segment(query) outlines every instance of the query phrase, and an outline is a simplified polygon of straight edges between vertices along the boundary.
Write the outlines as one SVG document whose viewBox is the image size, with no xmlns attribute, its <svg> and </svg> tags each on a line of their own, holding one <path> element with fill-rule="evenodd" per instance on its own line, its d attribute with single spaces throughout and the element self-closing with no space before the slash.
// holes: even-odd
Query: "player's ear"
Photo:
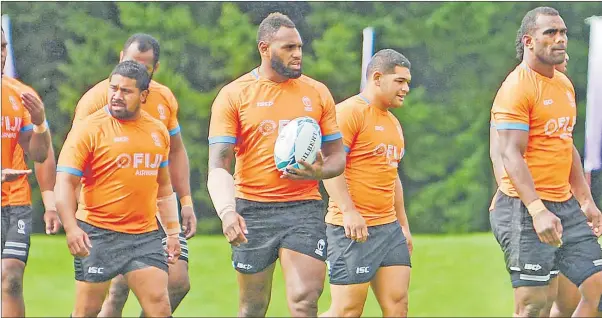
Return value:
<svg viewBox="0 0 602 318">
<path fill-rule="evenodd" d="M 143 105 L 145 103 L 149 93 L 149 92 L 148 88 L 147 90 L 143 90 L 141 93 L 140 97 L 140 101 Z"/>
<path fill-rule="evenodd" d="M 525 34 L 522 38 L 522 40 L 524 47 L 529 49 L 533 47 L 533 37 L 531 35 L 527 34 Z"/>
<path fill-rule="evenodd" d="M 376 85 L 376 86 L 380 86 L 380 81 L 382 77 L 382 73 L 377 71 L 376 71 L 371 75 L 372 79 Z"/>
<path fill-rule="evenodd" d="M 261 56 L 266 56 L 266 58 L 269 54 L 269 45 L 267 42 L 263 41 L 259 41 L 258 45 L 258 49 Z"/>
</svg>

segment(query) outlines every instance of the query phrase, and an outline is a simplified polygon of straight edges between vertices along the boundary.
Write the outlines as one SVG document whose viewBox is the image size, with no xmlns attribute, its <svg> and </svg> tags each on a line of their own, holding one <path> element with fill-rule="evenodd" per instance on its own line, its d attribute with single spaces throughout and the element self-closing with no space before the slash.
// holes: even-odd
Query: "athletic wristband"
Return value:
<svg viewBox="0 0 602 318">
<path fill-rule="evenodd" d="M 34 133 L 41 134 L 46 132 L 48 128 L 46 121 L 45 121 L 40 125 L 33 125 L 33 129 Z"/>
<path fill-rule="evenodd" d="M 222 168 L 216 168 L 209 171 L 207 185 L 209 194 L 216 210 L 218 216 L 221 220 L 227 213 L 235 211 L 235 184 L 233 176 L 224 169 Z"/>
<path fill-rule="evenodd" d="M 527 204 L 527 209 L 529 213 L 533 218 L 542 212 L 543 212 L 547 209 L 541 199 L 537 199 L 529 204 L 528 206 Z"/>
<path fill-rule="evenodd" d="M 51 190 L 46 190 L 41 193 L 43 203 L 46 210 L 47 211 L 57 211 L 56 206 L 55 195 L 53 191 Z"/>
<path fill-rule="evenodd" d="M 182 207 L 187 206 L 193 206 L 193 203 L 190 195 L 188 195 L 180 198 L 180 203 Z"/>
<path fill-rule="evenodd" d="M 165 197 L 157 198 L 157 205 L 159 212 L 159 220 L 165 232 L 168 236 L 173 235 L 179 234 L 181 231 L 178 215 L 178 209 L 177 205 L 176 194 L 172 193 L 171 195 Z"/>
</svg>

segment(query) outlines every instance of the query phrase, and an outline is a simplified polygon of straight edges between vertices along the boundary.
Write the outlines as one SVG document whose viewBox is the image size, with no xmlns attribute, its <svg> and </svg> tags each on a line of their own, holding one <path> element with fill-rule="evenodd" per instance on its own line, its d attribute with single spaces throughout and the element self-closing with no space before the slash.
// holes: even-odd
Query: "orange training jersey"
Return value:
<svg viewBox="0 0 602 318">
<path fill-rule="evenodd" d="M 14 163 L 14 154 L 17 146 L 20 133 L 32 130 L 33 126 L 29 112 L 24 108 L 20 95 L 24 91 L 23 86 L 18 83 L 18 81 L 7 76 L 2 76 L 2 111 L 0 124 L 2 131 L 2 168 L 15 168 Z M 10 197 L 13 192 L 13 188 L 22 186 L 16 181 L 2 183 L 2 206 L 7 206 L 11 204 Z"/>
<path fill-rule="evenodd" d="M 167 167 L 170 141 L 167 129 L 143 110 L 139 119 L 133 120 L 120 120 L 111 116 L 107 106 L 82 121 L 82 125 L 76 125 L 74 133 L 69 134 L 60 154 L 56 170 L 82 177 L 82 192 L 76 218 L 95 226 L 114 231 L 134 234 L 145 233 L 158 229 L 156 217 L 157 209 L 156 203 L 158 187 L 157 179 L 159 168 Z"/>
<path fill-rule="evenodd" d="M 344 101 L 337 105 L 337 121 L 342 133 L 344 146 L 347 153 L 347 161 L 344 175 L 346 180 L 349 193 L 356 209 L 364 218 L 369 226 L 381 225 L 396 221 L 395 200 L 395 182 L 398 176 L 397 168 L 405 149 L 402 127 L 396 117 L 390 111 L 384 111 L 370 105 L 368 100 L 360 95 L 356 95 Z M 343 225 L 343 215 L 334 201 L 330 198 L 326 222 L 337 225 Z"/>
<path fill-rule="evenodd" d="M 274 147 L 279 131 L 290 121 L 298 117 L 307 116 L 314 118 L 320 124 L 323 143 L 342 138 L 337 126 L 334 101 L 327 87 L 321 83 L 306 76 L 278 83 L 259 77 L 256 69 L 222 88 L 213 104 L 209 132 L 209 145 L 217 143 L 235 143 L 236 165 L 234 176 L 236 181 L 236 196 L 243 199 L 264 202 L 283 202 L 297 200 L 321 200 L 317 181 L 299 181 L 280 178 L 281 174 L 276 168 L 274 160 Z"/>
<path fill-rule="evenodd" d="M 569 199 L 571 195 L 571 188 L 569 182 L 572 160 L 573 142 L 572 133 L 576 123 L 576 108 L 574 87 L 568 78 L 561 72 L 555 71 L 553 78 L 548 78 L 539 74 L 530 68 L 523 62 L 509 74 L 499 90 L 494 101 L 492 109 L 496 130 L 511 129 L 529 131 L 529 140 L 524 157 L 533 179 L 538 196 L 544 200 L 560 202 Z M 506 172 L 499 189 L 509 196 L 518 197 L 517 193 Z"/>
<path fill-rule="evenodd" d="M 169 88 L 155 81 L 151 81 L 149 87 L 149 93 L 145 102 L 141 105 L 141 109 L 147 112 L 154 118 L 160 121 L 166 126 L 169 131 L 170 136 L 175 135 L 181 130 L 177 119 L 178 105 L 176 98 Z M 109 88 L 109 78 L 96 85 L 84 94 L 76 106 L 74 118 L 74 125 L 89 115 L 94 113 L 108 104 L 107 96 Z"/>
</svg>

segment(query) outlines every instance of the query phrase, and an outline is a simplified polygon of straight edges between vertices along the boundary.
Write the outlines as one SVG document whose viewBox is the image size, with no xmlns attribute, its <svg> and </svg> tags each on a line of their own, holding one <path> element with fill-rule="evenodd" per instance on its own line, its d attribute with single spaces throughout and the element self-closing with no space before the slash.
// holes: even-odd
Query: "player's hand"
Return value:
<svg viewBox="0 0 602 318">
<path fill-rule="evenodd" d="M 60 220 L 57 212 L 53 210 L 47 210 L 44 214 L 45 229 L 47 235 L 51 235 L 57 234 L 61 226 Z"/>
<path fill-rule="evenodd" d="M 246 223 L 243 217 L 236 212 L 232 211 L 225 214 L 222 220 L 222 225 L 223 233 L 231 245 L 238 246 L 243 243 L 247 243 L 248 241 L 245 234 L 248 234 Z"/>
<path fill-rule="evenodd" d="M 89 250 L 92 246 L 91 242 L 88 236 L 80 227 L 76 226 L 76 227 L 66 233 L 67 242 L 70 252 L 73 256 L 82 257 L 86 257 L 90 254 Z"/>
<path fill-rule="evenodd" d="M 175 264 L 179 258 L 179 257 L 181 253 L 181 248 L 180 244 L 179 235 L 175 234 L 177 235 L 171 235 L 167 237 L 166 244 L 166 251 L 168 255 L 168 263 L 171 264 Z"/>
<path fill-rule="evenodd" d="M 183 206 L 181 209 L 182 224 L 182 228 L 185 235 L 186 239 L 193 237 L 196 233 L 197 229 L 197 219 L 192 206 Z"/>
<path fill-rule="evenodd" d="M 290 166 L 285 169 L 281 178 L 289 179 L 294 180 L 322 180 L 323 176 L 322 170 L 324 161 L 321 151 L 317 152 L 315 163 L 311 164 L 304 161 L 298 161 L 299 165 L 303 166 L 305 169 L 297 169 Z"/>
<path fill-rule="evenodd" d="M 594 202 L 586 202 L 581 208 L 584 213 L 587 217 L 588 223 L 594 232 L 597 237 L 600 237 L 602 233 L 602 216 L 601 212 L 597 207 Z"/>
<path fill-rule="evenodd" d="M 402 226 L 401 228 L 406 239 L 408 248 L 411 257 L 413 250 L 413 242 L 411 233 L 409 227 L 405 226 Z"/>
<path fill-rule="evenodd" d="M 350 239 L 361 243 L 366 241 L 369 235 L 367 225 L 364 218 L 360 213 L 355 210 L 354 210 L 343 213 L 343 223 L 346 237 Z"/>
<path fill-rule="evenodd" d="M 538 214 L 533 218 L 533 225 L 536 232 L 541 242 L 554 246 L 559 247 L 562 243 L 561 239 L 563 230 L 560 219 L 550 211 L 546 209 Z"/>
<path fill-rule="evenodd" d="M 44 123 L 45 119 L 45 113 L 44 106 L 43 102 L 34 95 L 28 92 L 26 92 L 20 95 L 24 106 L 31 116 L 31 120 L 34 125 L 40 125 Z"/>
<path fill-rule="evenodd" d="M 10 169 L 6 168 L 8 169 L 2 169 L 1 172 L 1 181 L 4 182 L 8 182 L 13 181 L 24 175 L 28 175 L 32 173 L 32 170 L 20 170 Z"/>
</svg>

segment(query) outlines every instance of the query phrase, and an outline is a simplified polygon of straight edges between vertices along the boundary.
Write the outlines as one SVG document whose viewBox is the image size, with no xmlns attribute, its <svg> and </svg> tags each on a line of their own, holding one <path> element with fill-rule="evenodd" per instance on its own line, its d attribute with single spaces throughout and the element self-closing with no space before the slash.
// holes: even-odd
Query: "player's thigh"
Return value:
<svg viewBox="0 0 602 318">
<path fill-rule="evenodd" d="M 559 216 L 563 225 L 563 243 L 557 254 L 558 264 L 560 271 L 574 284 L 578 287 L 587 279 L 597 273 L 602 271 L 602 251 L 593 230 L 587 224 L 587 220 L 575 198 L 572 198 L 564 202 L 555 203 L 552 211 Z"/>
<path fill-rule="evenodd" d="M 276 263 L 274 262 L 266 267 L 261 272 L 248 274 L 238 271 L 237 274 L 237 280 L 239 287 L 239 299 L 241 304 L 261 304 L 267 307 L 271 294 L 273 275 Z"/>
<path fill-rule="evenodd" d="M 411 268 L 409 266 L 397 265 L 395 266 L 388 266 L 379 268 L 374 278 L 371 283 L 371 286 L 377 300 L 382 308 L 390 308 L 402 305 L 407 307 Z"/>
<path fill-rule="evenodd" d="M 75 288 L 74 316 L 88 316 L 92 315 L 96 316 L 100 312 L 111 281 L 99 282 L 76 281 Z"/>
<path fill-rule="evenodd" d="M 494 235 L 504 254 L 505 264 L 510 276 L 513 288 L 545 286 L 546 292 L 555 262 L 555 255 L 557 248 L 541 242 L 533 227 L 533 221 L 522 201 L 518 198 L 510 197 L 498 190 L 490 217 L 490 221 Z"/>
<path fill-rule="evenodd" d="M 581 295 L 576 285 L 571 282 L 567 277 L 562 274 L 559 274 L 558 279 L 558 290 L 555 302 L 558 309 L 561 313 L 572 314 L 578 305 L 581 299 Z"/>
<path fill-rule="evenodd" d="M 30 238 L 32 226 L 32 210 L 31 206 L 11 206 L 7 207 L 3 207 L 2 224 L 3 247 L 2 252 L 2 259 L 15 259 L 27 264 L 31 241 Z"/>
<path fill-rule="evenodd" d="M 358 317 L 362 315 L 366 300 L 370 283 L 364 283 L 345 285 L 330 285 L 330 289 L 331 303 L 330 308 L 328 311 L 330 315 L 337 317 Z"/>
<path fill-rule="evenodd" d="M 165 269 L 152 266 L 140 266 L 139 268 L 130 271 L 125 274 L 124 275 L 128 284 L 140 302 L 142 306 L 144 302 L 155 303 L 159 301 L 167 302 L 169 301 L 168 294 L 168 274 Z"/>
</svg>

